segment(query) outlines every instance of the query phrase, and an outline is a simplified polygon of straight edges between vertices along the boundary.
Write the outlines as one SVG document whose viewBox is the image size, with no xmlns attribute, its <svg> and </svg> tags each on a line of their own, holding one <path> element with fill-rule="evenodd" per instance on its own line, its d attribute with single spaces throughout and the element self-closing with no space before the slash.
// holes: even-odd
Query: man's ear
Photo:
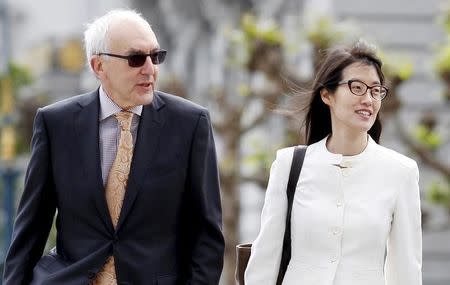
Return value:
<svg viewBox="0 0 450 285">
<path fill-rule="evenodd" d="M 330 104 L 330 98 L 331 94 L 327 88 L 322 88 L 320 91 L 320 95 L 322 100 L 325 104 L 329 106 Z"/>
<path fill-rule="evenodd" d="M 103 72 L 103 66 L 102 61 L 101 61 L 99 56 L 95 55 L 90 60 L 90 65 L 92 69 L 97 77 L 101 77 L 100 76 Z"/>
</svg>

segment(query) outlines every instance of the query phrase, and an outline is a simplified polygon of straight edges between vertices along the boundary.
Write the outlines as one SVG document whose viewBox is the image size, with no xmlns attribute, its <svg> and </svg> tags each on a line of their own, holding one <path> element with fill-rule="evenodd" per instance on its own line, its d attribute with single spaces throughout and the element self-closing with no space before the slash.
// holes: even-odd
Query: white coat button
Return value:
<svg viewBox="0 0 450 285">
<path fill-rule="evenodd" d="M 341 200 L 337 200 L 336 205 L 338 207 L 339 207 L 343 206 L 343 202 Z"/>
<path fill-rule="evenodd" d="M 337 260 L 337 256 L 333 255 L 330 259 L 330 261 L 331 263 L 335 263 Z"/>
<path fill-rule="evenodd" d="M 337 235 L 340 234 L 340 229 L 339 228 L 335 228 L 333 231 L 333 235 Z"/>
<path fill-rule="evenodd" d="M 348 177 L 349 175 L 349 171 L 351 171 L 347 168 L 343 168 L 345 169 L 342 169 L 342 174 L 344 177 Z"/>
</svg>

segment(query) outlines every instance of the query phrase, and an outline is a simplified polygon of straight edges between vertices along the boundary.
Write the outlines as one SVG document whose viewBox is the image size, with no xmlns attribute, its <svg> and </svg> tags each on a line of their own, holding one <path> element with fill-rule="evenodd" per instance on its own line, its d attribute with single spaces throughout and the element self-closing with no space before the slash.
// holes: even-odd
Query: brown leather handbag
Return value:
<svg viewBox="0 0 450 285">
<path fill-rule="evenodd" d="M 296 146 L 294 150 L 293 160 L 291 166 L 287 188 L 288 207 L 287 211 L 285 232 L 284 234 L 282 256 L 276 285 L 281 285 L 291 257 L 291 216 L 293 200 L 297 183 L 303 163 L 307 146 Z M 235 278 L 238 285 L 245 285 L 244 280 L 244 275 L 251 253 L 251 244 L 238 244 L 236 247 L 236 265 Z"/>
</svg>

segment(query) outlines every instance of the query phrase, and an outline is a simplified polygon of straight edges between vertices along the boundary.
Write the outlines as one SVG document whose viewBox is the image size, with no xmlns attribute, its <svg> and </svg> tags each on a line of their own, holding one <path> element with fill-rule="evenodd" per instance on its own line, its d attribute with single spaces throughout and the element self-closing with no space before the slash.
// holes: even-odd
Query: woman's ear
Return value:
<svg viewBox="0 0 450 285">
<path fill-rule="evenodd" d="M 330 97 L 331 95 L 328 89 L 326 88 L 322 88 L 320 91 L 320 95 L 322 100 L 325 104 L 329 106 L 330 104 Z"/>
</svg>

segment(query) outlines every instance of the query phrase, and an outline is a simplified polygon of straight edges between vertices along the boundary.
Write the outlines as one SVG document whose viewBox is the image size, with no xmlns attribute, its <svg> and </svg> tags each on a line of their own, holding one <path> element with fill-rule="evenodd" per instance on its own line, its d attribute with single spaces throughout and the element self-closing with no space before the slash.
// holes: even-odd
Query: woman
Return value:
<svg viewBox="0 0 450 285">
<path fill-rule="evenodd" d="M 362 41 L 351 47 L 340 47 L 329 51 L 318 70 L 311 91 L 311 100 L 305 122 L 308 147 L 293 202 L 291 222 L 292 256 L 283 281 L 284 285 L 422 285 L 421 266 L 422 253 L 421 242 L 421 220 L 417 165 L 415 161 L 378 144 L 381 132 L 381 124 L 378 116 L 382 101 L 388 93 L 381 67 L 381 62 L 370 47 Z M 293 152 L 293 147 L 279 150 L 272 166 L 261 221 L 261 230 L 252 248 L 252 252 L 245 275 L 245 285 L 276 285 L 281 255 L 287 206 L 286 189 Z"/>
</svg>

